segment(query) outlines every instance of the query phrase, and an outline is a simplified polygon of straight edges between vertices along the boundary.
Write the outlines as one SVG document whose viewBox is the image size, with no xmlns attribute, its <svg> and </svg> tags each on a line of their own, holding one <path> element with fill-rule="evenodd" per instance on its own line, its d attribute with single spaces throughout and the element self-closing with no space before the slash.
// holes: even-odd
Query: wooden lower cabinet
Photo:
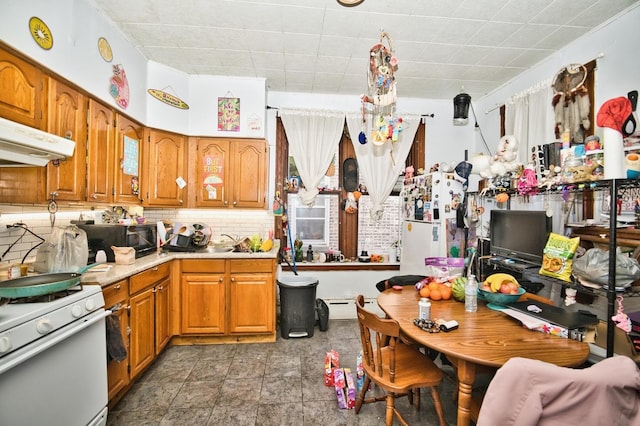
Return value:
<svg viewBox="0 0 640 426">
<path fill-rule="evenodd" d="M 181 296 L 181 335 L 228 335 L 275 334 L 275 259 L 240 259 L 236 260 L 186 259 L 182 261 Z"/>
<path fill-rule="evenodd" d="M 226 304 L 226 293 L 225 260 L 182 260 L 181 295 L 182 304 L 181 315 L 181 334 L 224 334 L 226 330 L 225 312 Z"/>
<path fill-rule="evenodd" d="M 229 305 L 229 333 L 269 333 L 275 331 L 275 292 L 274 275 L 271 269 L 273 262 L 262 260 L 230 260 Z"/>
<path fill-rule="evenodd" d="M 171 337 L 169 323 L 170 299 L 169 295 L 171 286 L 170 263 L 165 263 L 130 277 L 130 327 L 131 331 L 130 338 L 130 378 L 133 379 L 155 360 L 156 356 L 160 353 Z"/>
<path fill-rule="evenodd" d="M 129 304 L 129 293 L 128 280 L 126 279 L 103 288 L 103 293 L 106 308 L 112 310 L 112 316 L 117 318 L 123 342 L 128 354 L 129 352 L 129 338 L 128 334 L 129 322 L 128 310 Z M 129 384 L 129 363 L 128 358 L 119 362 L 112 360 L 108 360 L 107 365 L 108 387 L 108 397 L 110 401 L 123 389 Z"/>
</svg>

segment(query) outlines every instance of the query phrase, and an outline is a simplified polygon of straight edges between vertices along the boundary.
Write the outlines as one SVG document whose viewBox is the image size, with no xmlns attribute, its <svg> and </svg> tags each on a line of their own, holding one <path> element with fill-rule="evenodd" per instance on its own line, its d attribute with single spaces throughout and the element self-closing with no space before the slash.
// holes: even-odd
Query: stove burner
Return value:
<svg viewBox="0 0 640 426">
<path fill-rule="evenodd" d="M 67 289 L 44 295 L 32 296 L 25 297 L 19 298 L 0 298 L 0 306 L 8 303 L 11 304 L 41 303 L 46 303 L 61 299 L 82 290 L 82 286 L 78 285 Z"/>
</svg>

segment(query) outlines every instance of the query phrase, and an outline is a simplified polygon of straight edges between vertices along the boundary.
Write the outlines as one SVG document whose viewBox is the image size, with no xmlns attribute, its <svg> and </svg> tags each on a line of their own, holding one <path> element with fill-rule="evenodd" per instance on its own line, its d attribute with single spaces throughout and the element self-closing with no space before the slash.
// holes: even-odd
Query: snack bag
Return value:
<svg viewBox="0 0 640 426">
<path fill-rule="evenodd" d="M 361 391 L 364 385 L 365 374 L 364 371 L 362 364 L 363 355 L 362 351 L 360 351 L 357 357 L 356 374 L 356 381 L 357 393 L 359 394 Z"/>
<path fill-rule="evenodd" d="M 580 241 L 580 237 L 571 238 L 555 233 L 550 233 L 548 240 L 543 252 L 543 259 L 541 268 L 539 274 L 559 279 L 567 282 L 571 282 L 572 266 L 574 256 Z"/>
<path fill-rule="evenodd" d="M 337 351 L 333 350 L 327 352 L 325 356 L 324 382 L 326 386 L 334 386 L 334 373 L 335 369 L 339 368 L 339 355 Z"/>
<path fill-rule="evenodd" d="M 355 406 L 356 398 L 356 389 L 354 383 L 352 374 L 350 368 L 344 368 L 345 385 L 345 391 L 347 402 L 347 408 L 352 410 Z"/>
</svg>

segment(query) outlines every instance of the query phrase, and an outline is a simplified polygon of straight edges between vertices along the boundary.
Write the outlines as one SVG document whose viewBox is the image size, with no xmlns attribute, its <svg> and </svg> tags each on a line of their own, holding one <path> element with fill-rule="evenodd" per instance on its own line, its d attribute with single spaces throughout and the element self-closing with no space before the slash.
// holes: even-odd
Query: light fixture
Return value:
<svg viewBox="0 0 640 426">
<path fill-rule="evenodd" d="M 453 101 L 454 111 L 453 124 L 459 126 L 463 126 L 468 124 L 468 118 L 469 108 L 471 101 L 471 97 L 466 93 L 462 92 L 454 97 Z"/>
<path fill-rule="evenodd" d="M 343 6 L 347 7 L 351 7 L 356 6 L 364 2 L 364 0 L 337 0 L 338 3 Z"/>
</svg>

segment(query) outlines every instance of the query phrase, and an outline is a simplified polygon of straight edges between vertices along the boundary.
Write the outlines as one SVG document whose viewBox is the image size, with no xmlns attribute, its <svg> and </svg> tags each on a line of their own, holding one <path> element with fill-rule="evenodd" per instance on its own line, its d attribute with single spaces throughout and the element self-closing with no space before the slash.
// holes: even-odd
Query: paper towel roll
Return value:
<svg viewBox="0 0 640 426">
<path fill-rule="evenodd" d="M 626 178 L 624 163 L 624 157 L 623 138 L 621 132 L 611 128 L 603 127 L 603 134 L 604 158 L 604 169 L 605 179 L 622 179 Z"/>
</svg>

